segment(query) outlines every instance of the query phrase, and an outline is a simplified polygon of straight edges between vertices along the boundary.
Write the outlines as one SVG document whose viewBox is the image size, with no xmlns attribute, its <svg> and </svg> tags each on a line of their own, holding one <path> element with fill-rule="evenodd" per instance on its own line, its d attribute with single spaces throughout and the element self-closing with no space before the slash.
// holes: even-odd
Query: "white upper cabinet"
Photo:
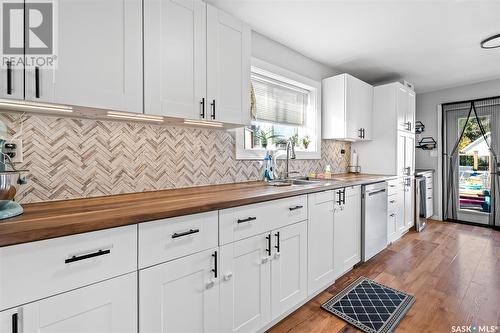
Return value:
<svg viewBox="0 0 500 333">
<path fill-rule="evenodd" d="M 212 6 L 207 5 L 207 98 L 209 105 L 207 119 L 239 124 L 248 122 L 250 115 L 250 75 L 251 35 L 250 28 L 234 18 Z"/>
<path fill-rule="evenodd" d="M 370 140 L 372 136 L 373 90 L 372 86 L 348 74 L 342 74 L 322 80 L 324 81 L 322 90 L 323 98 L 323 139 L 332 139 L 354 141 L 359 141 Z"/>
<path fill-rule="evenodd" d="M 144 5 L 144 78 L 145 100 L 145 113 L 151 114 L 194 119 L 204 119 L 204 107 L 206 91 L 206 4 L 200 1 L 172 0 L 145 0 Z"/>
<path fill-rule="evenodd" d="M 144 7 L 145 24 L 144 29 L 144 63 L 145 113 L 165 116 L 240 124 L 249 122 L 251 36 L 249 27 L 225 13 L 199 0 L 145 0 Z"/>
<path fill-rule="evenodd" d="M 397 114 L 398 130 L 400 130 L 411 133 L 414 133 L 416 100 L 414 92 L 401 84 L 397 84 L 395 89 L 397 89 L 396 98 L 396 108 Z"/>
<path fill-rule="evenodd" d="M 58 0 L 56 27 L 57 49 L 57 66 L 53 69 L 26 68 L 25 77 L 25 99 L 32 101 L 48 102 L 143 113 L 142 74 L 142 0 L 75 1 L 71 0 Z"/>
</svg>

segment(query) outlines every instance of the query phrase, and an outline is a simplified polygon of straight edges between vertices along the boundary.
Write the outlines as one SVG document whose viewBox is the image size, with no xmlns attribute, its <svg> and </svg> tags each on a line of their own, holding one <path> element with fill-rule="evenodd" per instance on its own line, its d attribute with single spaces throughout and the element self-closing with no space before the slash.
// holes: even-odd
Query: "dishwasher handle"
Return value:
<svg viewBox="0 0 500 333">
<path fill-rule="evenodd" d="M 377 190 L 370 192 L 368 192 L 368 196 L 372 196 L 378 194 L 382 194 L 380 193 L 386 192 L 386 189 L 379 189 L 381 190 Z"/>
</svg>

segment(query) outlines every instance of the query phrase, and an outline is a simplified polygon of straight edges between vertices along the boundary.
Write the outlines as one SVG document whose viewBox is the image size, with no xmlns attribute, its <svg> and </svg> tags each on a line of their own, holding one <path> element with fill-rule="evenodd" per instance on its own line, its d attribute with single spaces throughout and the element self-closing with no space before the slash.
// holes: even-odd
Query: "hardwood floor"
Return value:
<svg viewBox="0 0 500 333">
<path fill-rule="evenodd" d="M 333 285 L 269 330 L 273 333 L 290 332 L 330 332 L 360 332 L 359 330 L 321 309 L 320 305 L 336 294 L 357 278 L 363 276 L 414 295 L 417 300 L 394 332 L 451 332 L 451 325 L 489 325 L 498 326 L 497 332 L 500 332 L 500 232 L 485 228 L 444 222 L 431 221 L 423 233 L 410 232 L 366 263 L 360 265 L 339 279 Z"/>
</svg>

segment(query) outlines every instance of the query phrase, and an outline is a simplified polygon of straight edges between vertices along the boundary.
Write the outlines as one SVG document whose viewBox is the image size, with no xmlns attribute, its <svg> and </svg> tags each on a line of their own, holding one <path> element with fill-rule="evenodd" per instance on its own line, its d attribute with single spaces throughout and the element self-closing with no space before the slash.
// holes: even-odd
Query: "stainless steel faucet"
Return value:
<svg viewBox="0 0 500 333">
<path fill-rule="evenodd" d="M 296 159 L 295 148 L 295 144 L 292 140 L 288 140 L 286 144 L 286 163 L 284 179 L 288 179 L 291 173 L 297 173 L 299 172 L 291 171 L 289 169 L 289 163 L 290 159 Z M 278 179 L 281 177 L 278 177 L 277 172 L 278 168 L 277 167 L 277 161 L 278 157 L 284 154 L 283 150 L 281 150 L 275 154 L 272 158 L 273 164 L 273 172 L 275 177 L 273 178 Z"/>
</svg>

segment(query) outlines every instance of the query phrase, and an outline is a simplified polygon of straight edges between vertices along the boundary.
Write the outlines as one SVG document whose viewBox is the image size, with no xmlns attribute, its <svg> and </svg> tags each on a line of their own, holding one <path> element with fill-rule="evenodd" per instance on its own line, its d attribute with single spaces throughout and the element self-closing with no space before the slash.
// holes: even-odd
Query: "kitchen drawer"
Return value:
<svg viewBox="0 0 500 333">
<path fill-rule="evenodd" d="M 388 197 L 388 204 L 387 209 L 388 215 L 389 215 L 397 211 L 397 204 L 398 206 L 397 199 L 397 195 L 392 195 Z"/>
<path fill-rule="evenodd" d="M 123 227 L 28 243 L 0 248 L 0 310 L 16 306 L 87 285 L 137 270 L 137 225 Z"/>
<path fill-rule="evenodd" d="M 388 196 L 394 195 L 397 194 L 400 181 L 399 179 L 395 179 L 387 181 L 387 190 Z"/>
<path fill-rule="evenodd" d="M 428 196 L 426 199 L 426 216 L 424 217 L 428 218 L 432 217 L 433 213 L 433 198 Z"/>
<path fill-rule="evenodd" d="M 219 213 L 219 228 L 220 236 L 219 241 L 220 245 L 226 244 L 262 233 L 273 229 L 277 229 L 290 224 L 305 220 L 307 219 L 307 195 L 303 195 L 294 197 L 276 200 L 268 201 L 261 203 L 220 210 Z"/>
<path fill-rule="evenodd" d="M 159 263 L 169 261 L 184 256 L 218 246 L 218 211 L 190 215 L 143 223 L 139 224 L 139 243 L 138 247 L 139 255 L 139 268 L 151 266 Z"/>
<path fill-rule="evenodd" d="M 335 193 L 332 189 L 327 191 L 319 192 L 310 194 L 308 195 L 311 201 L 310 202 L 316 205 L 317 204 L 326 203 L 324 202 L 334 201 Z"/>
</svg>

